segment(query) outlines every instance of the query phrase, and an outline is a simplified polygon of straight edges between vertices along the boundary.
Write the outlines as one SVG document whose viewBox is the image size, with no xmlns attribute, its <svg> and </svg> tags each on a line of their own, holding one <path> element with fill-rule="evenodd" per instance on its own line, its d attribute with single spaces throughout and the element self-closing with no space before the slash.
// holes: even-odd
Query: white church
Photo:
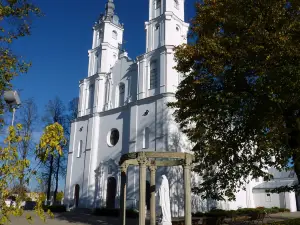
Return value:
<svg viewBox="0 0 300 225">
<path fill-rule="evenodd" d="M 72 123 L 69 150 L 64 202 L 68 207 L 91 208 L 98 208 L 102 207 L 119 208 L 120 186 L 120 172 L 118 164 L 121 156 L 126 153 L 144 151 L 170 151 L 183 152 L 188 151 L 189 146 L 180 133 L 172 117 L 172 109 L 167 107 L 167 103 L 174 100 L 174 94 L 182 76 L 174 69 L 174 47 L 187 42 L 187 33 L 190 25 L 184 21 L 184 0 L 149 0 L 149 21 L 145 22 L 146 40 L 146 52 L 132 60 L 122 48 L 124 27 L 115 13 L 115 5 L 113 0 L 108 0 L 105 7 L 105 12 L 94 25 L 92 49 L 88 51 L 89 57 L 88 76 L 80 82 L 79 107 L 78 118 Z M 275 206 L 289 208 L 293 211 L 297 211 L 297 203 L 295 193 L 267 194 L 264 189 L 271 183 L 257 179 L 250 182 L 245 191 L 239 191 L 236 202 L 218 202 L 202 200 L 193 194 L 192 201 L 193 212 L 206 211 L 214 207 L 226 209 L 232 209 L 263 206 Z M 181 168 L 169 170 L 160 171 L 156 173 L 165 173 L 169 179 L 170 187 L 171 210 L 173 216 L 179 216 L 183 214 L 184 206 L 182 188 L 178 188 L 182 182 Z M 139 167 L 130 167 L 128 171 L 127 194 L 127 208 L 138 208 L 139 188 Z M 279 174 L 274 181 L 292 183 L 296 181 L 294 177 Z M 150 195 L 150 183 L 147 182 L 146 199 L 147 207 L 149 207 Z M 195 175 L 192 180 L 195 185 L 198 179 Z"/>
</svg>

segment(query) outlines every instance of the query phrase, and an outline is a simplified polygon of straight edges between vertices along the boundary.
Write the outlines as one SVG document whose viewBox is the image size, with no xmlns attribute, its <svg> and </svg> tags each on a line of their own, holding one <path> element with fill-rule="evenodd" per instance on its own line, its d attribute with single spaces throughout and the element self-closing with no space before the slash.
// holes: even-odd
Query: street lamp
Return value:
<svg viewBox="0 0 300 225">
<path fill-rule="evenodd" d="M 9 105 L 9 107 L 13 109 L 13 113 L 12 124 L 11 124 L 13 127 L 14 123 L 15 113 L 16 109 L 21 103 L 21 101 L 17 92 L 18 91 L 4 91 L 4 98 L 5 102 Z"/>
</svg>

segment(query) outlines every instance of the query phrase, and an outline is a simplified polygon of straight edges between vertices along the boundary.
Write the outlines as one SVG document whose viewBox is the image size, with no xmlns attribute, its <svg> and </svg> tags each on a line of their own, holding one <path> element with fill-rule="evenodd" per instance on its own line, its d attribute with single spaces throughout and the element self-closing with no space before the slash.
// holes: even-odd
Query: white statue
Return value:
<svg viewBox="0 0 300 225">
<path fill-rule="evenodd" d="M 159 224 L 164 225 L 172 225 L 171 218 L 170 204 L 169 189 L 169 183 L 167 177 L 164 175 L 162 175 L 162 179 L 161 184 L 159 190 L 159 204 L 161 208 L 162 214 L 161 223 Z"/>
</svg>

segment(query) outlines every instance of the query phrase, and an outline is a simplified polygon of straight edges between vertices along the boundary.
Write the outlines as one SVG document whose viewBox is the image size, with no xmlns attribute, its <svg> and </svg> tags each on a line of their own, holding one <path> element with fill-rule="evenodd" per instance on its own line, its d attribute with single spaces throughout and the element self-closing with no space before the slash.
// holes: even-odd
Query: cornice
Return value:
<svg viewBox="0 0 300 225">
<path fill-rule="evenodd" d="M 167 97 L 173 97 L 176 95 L 173 93 L 164 93 L 156 95 L 141 99 L 134 101 L 136 102 L 131 102 L 121 107 L 114 108 L 109 110 L 96 113 L 94 113 L 100 115 L 100 117 L 117 113 L 121 112 L 134 106 L 137 106 L 142 105 L 148 102 L 152 102 L 155 100 L 161 99 Z"/>
<path fill-rule="evenodd" d="M 141 61 L 146 58 L 153 55 L 153 54 L 158 53 L 162 53 L 163 51 L 167 51 L 167 53 L 168 53 L 172 52 L 175 47 L 175 45 L 165 45 L 163 46 L 162 46 L 149 52 L 148 52 L 136 57 L 137 61 Z"/>
<path fill-rule="evenodd" d="M 170 20 L 172 18 L 173 18 L 177 21 L 184 25 L 184 26 L 189 27 L 189 23 L 187 23 L 183 20 L 179 18 L 176 14 L 173 14 L 175 13 L 171 11 L 167 11 L 165 12 L 161 15 L 146 22 L 145 21 L 145 25 L 149 25 L 153 23 L 157 22 L 163 19 Z"/>
</svg>

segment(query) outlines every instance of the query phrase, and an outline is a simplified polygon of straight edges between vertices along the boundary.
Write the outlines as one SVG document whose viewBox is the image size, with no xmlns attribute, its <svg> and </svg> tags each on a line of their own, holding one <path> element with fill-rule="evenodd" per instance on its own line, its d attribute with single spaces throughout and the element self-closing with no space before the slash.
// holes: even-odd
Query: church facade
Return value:
<svg viewBox="0 0 300 225">
<path fill-rule="evenodd" d="M 146 53 L 137 57 L 136 60 L 131 60 L 125 51 L 121 50 L 124 28 L 115 12 L 115 5 L 113 1 L 109 0 L 105 7 L 105 11 L 93 28 L 93 39 L 92 48 L 89 52 L 89 63 L 88 76 L 80 82 L 79 109 L 78 118 L 72 123 L 68 161 L 65 195 L 65 200 L 73 203 L 79 207 L 118 207 L 120 175 L 118 165 L 121 154 L 138 151 L 185 151 L 174 144 L 175 135 L 170 135 L 176 128 L 171 119 L 172 110 L 165 105 L 174 99 L 176 88 L 180 81 L 180 74 L 172 68 L 175 66 L 173 47 L 187 42 L 187 35 L 189 24 L 184 22 L 184 0 L 151 0 L 149 4 L 149 21 L 145 23 L 146 39 Z M 127 201 L 129 206 L 137 204 L 138 199 L 138 168 L 129 168 Z"/>
<path fill-rule="evenodd" d="M 70 207 L 91 208 L 108 207 L 106 208 L 119 208 L 120 182 L 120 172 L 118 164 L 120 158 L 124 153 L 143 151 L 167 151 L 184 152 L 189 149 L 188 143 L 180 133 L 178 128 L 172 117 L 172 110 L 166 106 L 168 102 L 174 101 L 174 94 L 182 76 L 174 68 L 174 47 L 187 42 L 187 35 L 189 24 L 184 21 L 184 0 L 149 0 L 149 20 L 145 23 L 146 39 L 146 53 L 132 60 L 122 48 L 124 27 L 115 13 L 115 5 L 113 0 L 108 0 L 105 7 L 105 12 L 94 25 L 92 49 L 88 51 L 89 55 L 88 75 L 85 79 L 81 80 L 79 86 L 80 92 L 79 96 L 78 117 L 72 124 L 71 131 L 64 202 Z M 170 184 L 171 211 L 173 216 L 183 215 L 182 168 L 174 168 L 170 170 L 163 169 L 158 174 L 167 174 Z M 127 192 L 127 207 L 133 208 L 138 206 L 139 180 L 139 172 L 138 167 L 130 167 L 128 171 Z M 233 209 L 239 207 L 254 207 L 254 203 L 248 203 L 249 199 L 253 199 L 252 187 L 259 183 L 253 183 L 249 190 L 243 191 L 237 194 L 237 202 L 228 203 L 224 202 L 217 205 L 225 209 Z M 209 201 L 202 201 L 198 196 L 193 196 L 193 211 L 205 211 L 213 206 Z M 146 203 L 149 208 L 150 194 L 150 182 L 146 183 Z M 192 183 L 196 184 L 200 179 L 194 176 Z"/>
</svg>

